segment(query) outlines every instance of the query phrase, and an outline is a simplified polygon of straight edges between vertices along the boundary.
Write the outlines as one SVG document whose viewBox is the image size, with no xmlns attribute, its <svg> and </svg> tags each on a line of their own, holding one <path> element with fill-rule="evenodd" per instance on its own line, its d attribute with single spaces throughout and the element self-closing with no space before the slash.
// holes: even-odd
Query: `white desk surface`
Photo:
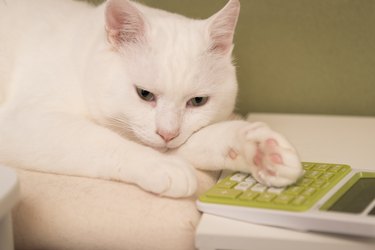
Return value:
<svg viewBox="0 0 375 250">
<path fill-rule="evenodd" d="M 302 160 L 305 161 L 349 164 L 353 168 L 375 170 L 375 117 L 355 117 L 273 114 L 254 113 L 249 116 L 249 121 L 263 121 L 267 123 L 274 129 L 284 134 L 298 150 Z M 296 249 L 313 250 L 319 249 L 340 250 L 353 249 L 357 250 L 368 249 L 375 250 L 375 239 L 307 232 L 301 232 L 273 227 L 257 225 L 206 214 L 204 213 L 196 231 L 196 245 L 199 250 L 230 249 L 242 250 L 247 249 L 285 249 L 292 250 Z"/>
</svg>

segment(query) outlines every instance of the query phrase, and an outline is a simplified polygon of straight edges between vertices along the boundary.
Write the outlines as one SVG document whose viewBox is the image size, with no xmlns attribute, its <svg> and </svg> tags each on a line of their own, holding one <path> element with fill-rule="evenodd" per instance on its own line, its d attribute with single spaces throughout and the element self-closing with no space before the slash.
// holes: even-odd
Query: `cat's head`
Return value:
<svg viewBox="0 0 375 250">
<path fill-rule="evenodd" d="M 90 114 L 97 122 L 139 142 L 155 148 L 175 148 L 181 145 L 196 131 L 210 124 L 227 119 L 233 111 L 237 92 L 237 85 L 235 69 L 232 63 L 233 36 L 238 17 L 240 6 L 238 0 L 230 0 L 222 10 L 206 20 L 194 20 L 163 11 L 153 9 L 124 0 L 108 0 L 104 9 L 106 30 L 102 32 L 107 40 L 98 45 L 90 60 L 85 92 Z"/>
</svg>

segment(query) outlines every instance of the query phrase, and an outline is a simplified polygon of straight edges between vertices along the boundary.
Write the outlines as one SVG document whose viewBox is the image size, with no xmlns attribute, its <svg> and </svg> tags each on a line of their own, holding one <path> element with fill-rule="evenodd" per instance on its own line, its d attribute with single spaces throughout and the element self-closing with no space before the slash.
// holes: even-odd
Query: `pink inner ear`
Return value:
<svg viewBox="0 0 375 250">
<path fill-rule="evenodd" d="M 240 8 L 240 4 L 238 0 L 230 0 L 224 8 L 212 17 L 213 19 L 210 25 L 210 37 L 212 41 L 210 50 L 214 52 L 222 53 L 223 54 L 228 52 L 232 49 L 233 38 L 238 17 Z"/>
<path fill-rule="evenodd" d="M 143 40 L 145 28 L 144 19 L 143 21 L 142 13 L 137 9 L 127 0 L 110 0 L 107 2 L 106 13 L 106 27 L 108 39 L 113 46 L 117 47 L 124 44 L 133 43 L 137 43 L 142 40 Z"/>
<path fill-rule="evenodd" d="M 232 40 L 225 37 L 226 35 L 221 36 L 223 37 L 217 37 L 213 38 L 214 42 L 212 44 L 210 48 L 210 51 L 215 52 L 217 52 L 225 54 L 229 51 L 232 45 Z"/>
</svg>

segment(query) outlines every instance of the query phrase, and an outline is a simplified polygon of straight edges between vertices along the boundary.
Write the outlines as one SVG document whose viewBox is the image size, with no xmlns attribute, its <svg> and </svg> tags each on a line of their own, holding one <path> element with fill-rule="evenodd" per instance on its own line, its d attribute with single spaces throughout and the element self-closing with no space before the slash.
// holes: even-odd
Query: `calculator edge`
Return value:
<svg viewBox="0 0 375 250">
<path fill-rule="evenodd" d="M 305 211 L 289 211 L 261 208 L 244 207 L 240 206 L 229 205 L 209 203 L 198 200 L 196 202 L 198 209 L 202 212 L 257 224 L 267 225 L 304 231 L 312 231 L 333 232 L 360 236 L 375 237 L 375 218 L 359 217 L 356 215 L 331 211 L 321 211 L 320 208 L 347 182 L 356 174 L 362 172 L 372 172 L 374 171 L 363 169 L 354 169 L 342 179 L 318 201 L 309 209 Z"/>
</svg>

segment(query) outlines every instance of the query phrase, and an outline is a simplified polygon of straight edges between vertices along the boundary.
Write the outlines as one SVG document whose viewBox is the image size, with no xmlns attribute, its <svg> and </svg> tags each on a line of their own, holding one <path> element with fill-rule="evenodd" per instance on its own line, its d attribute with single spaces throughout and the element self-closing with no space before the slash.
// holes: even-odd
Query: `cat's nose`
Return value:
<svg viewBox="0 0 375 250">
<path fill-rule="evenodd" d="M 179 135 L 179 131 L 178 130 L 174 131 L 166 131 L 158 129 L 156 132 L 165 142 L 168 142 L 172 140 L 178 136 Z"/>
</svg>

